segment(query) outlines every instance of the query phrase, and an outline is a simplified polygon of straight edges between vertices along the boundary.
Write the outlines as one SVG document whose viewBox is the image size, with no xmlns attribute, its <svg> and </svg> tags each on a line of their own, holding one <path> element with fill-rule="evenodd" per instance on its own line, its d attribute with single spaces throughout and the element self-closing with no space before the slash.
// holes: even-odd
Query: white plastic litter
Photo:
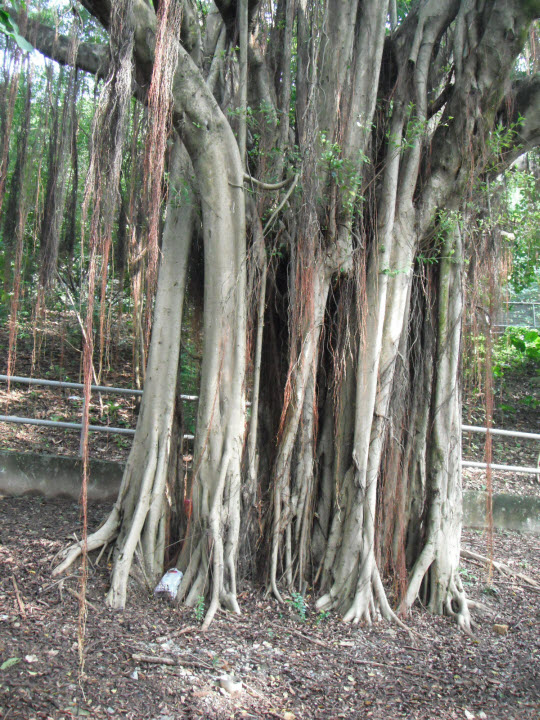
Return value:
<svg viewBox="0 0 540 720">
<path fill-rule="evenodd" d="M 158 596 L 161 595 L 167 595 L 172 600 L 176 599 L 177 592 L 183 576 L 182 572 L 175 568 L 172 568 L 166 572 L 154 590 L 154 595 Z"/>
</svg>

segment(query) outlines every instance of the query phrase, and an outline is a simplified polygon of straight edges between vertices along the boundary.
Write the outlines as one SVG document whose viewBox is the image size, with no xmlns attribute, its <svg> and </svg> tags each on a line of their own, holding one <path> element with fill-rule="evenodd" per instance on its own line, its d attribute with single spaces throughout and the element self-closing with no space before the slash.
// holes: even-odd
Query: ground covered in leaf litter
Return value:
<svg viewBox="0 0 540 720">
<path fill-rule="evenodd" d="M 540 590 L 511 575 L 487 577 L 485 567 L 473 561 L 463 561 L 462 578 L 471 599 L 484 605 L 471 639 L 450 622 L 415 609 L 407 621 L 414 637 L 384 622 L 371 628 L 343 625 L 337 616 L 320 617 L 308 596 L 305 621 L 291 604 L 282 605 L 247 586 L 239 593 L 243 616 L 219 615 L 208 632 L 203 633 L 193 610 L 175 607 L 134 586 L 125 613 L 112 612 L 103 605 L 108 581 L 107 557 L 90 567 L 84 673 L 80 679 L 77 642 L 79 570 L 60 581 L 51 577 L 53 559 L 79 525 L 79 505 L 68 500 L 33 497 L 0 499 L 0 716 L 6 720 L 35 720 L 74 718 L 157 720 L 252 718 L 310 719 L 359 718 L 391 720 L 395 718 L 537 720 L 540 706 Z M 539 554 L 540 537 L 502 531 L 495 536 L 494 557 L 540 584 Z M 467 530 L 463 546 L 485 554 L 486 536 Z M 89 509 L 90 526 L 95 528 L 109 508 L 104 503 L 93 503 Z M 242 682 L 233 693 L 226 677 Z"/>
</svg>

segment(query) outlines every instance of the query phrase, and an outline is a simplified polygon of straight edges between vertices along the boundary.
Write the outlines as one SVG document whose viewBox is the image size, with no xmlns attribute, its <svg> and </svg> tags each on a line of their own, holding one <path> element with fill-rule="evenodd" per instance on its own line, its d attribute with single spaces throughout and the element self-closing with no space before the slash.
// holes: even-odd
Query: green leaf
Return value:
<svg viewBox="0 0 540 720">
<path fill-rule="evenodd" d="M 26 52 L 32 52 L 34 48 L 25 38 L 20 35 L 17 24 L 5 10 L 0 10 L 0 31 L 10 37 L 16 42 L 20 49 Z"/>
<path fill-rule="evenodd" d="M 525 342 L 520 338 L 512 337 L 511 339 L 511 343 L 514 347 L 522 352 L 524 352 L 526 347 Z"/>
<path fill-rule="evenodd" d="M 0 24 L 4 26 L 4 28 L 8 29 L 10 32 L 14 30 L 14 22 L 11 18 L 8 12 L 4 10 L 0 10 Z"/>
<path fill-rule="evenodd" d="M 3 662 L 0 666 L 0 670 L 4 670 L 9 668 L 19 663 L 21 659 L 16 657 L 12 657 Z"/>
<path fill-rule="evenodd" d="M 540 337 L 540 333 L 535 329 L 527 329 L 524 334 L 524 338 L 525 342 L 529 343 L 533 343 L 534 342 Z"/>
<path fill-rule="evenodd" d="M 12 33 L 11 38 L 16 42 L 20 49 L 26 52 L 31 52 L 34 50 L 34 46 L 29 43 L 26 39 L 17 33 Z"/>
</svg>

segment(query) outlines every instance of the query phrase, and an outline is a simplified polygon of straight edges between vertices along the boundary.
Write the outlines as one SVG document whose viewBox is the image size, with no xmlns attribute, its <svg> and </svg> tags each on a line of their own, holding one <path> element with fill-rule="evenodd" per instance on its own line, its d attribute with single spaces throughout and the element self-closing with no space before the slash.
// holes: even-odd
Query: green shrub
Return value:
<svg viewBox="0 0 540 720">
<path fill-rule="evenodd" d="M 495 377 L 502 377 L 505 370 L 511 368 L 517 370 L 524 368 L 531 362 L 540 363 L 540 332 L 538 329 L 526 327 L 507 327 L 503 336 L 496 343 L 493 350 L 493 369 Z"/>
</svg>

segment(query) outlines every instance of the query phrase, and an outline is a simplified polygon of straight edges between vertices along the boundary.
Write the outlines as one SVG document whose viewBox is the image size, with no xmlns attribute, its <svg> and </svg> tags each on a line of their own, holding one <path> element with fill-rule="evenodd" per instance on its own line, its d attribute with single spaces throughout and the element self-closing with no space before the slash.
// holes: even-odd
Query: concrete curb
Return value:
<svg viewBox="0 0 540 720">
<path fill-rule="evenodd" d="M 36 494 L 48 497 L 67 497 L 77 500 L 80 495 L 82 476 L 82 463 L 80 459 L 61 456 L 43 455 L 0 451 L 0 493 L 13 496 Z M 91 460 L 88 487 L 88 499 L 93 500 L 112 500 L 116 499 L 125 466 L 120 463 L 98 460 Z"/>
<path fill-rule="evenodd" d="M 78 500 L 80 495 L 82 472 L 82 461 L 75 458 L 14 452 L 0 452 L 0 493 L 13 496 L 35 494 L 47 497 L 65 497 Z M 493 511 L 494 527 L 501 529 L 512 529 L 540 534 L 540 498 L 500 494 L 493 496 Z M 91 460 L 88 493 L 89 500 L 115 501 L 124 470 L 124 464 L 115 462 L 99 460 Z M 474 528 L 486 528 L 486 493 L 473 491 L 464 493 L 464 526 Z"/>
</svg>

